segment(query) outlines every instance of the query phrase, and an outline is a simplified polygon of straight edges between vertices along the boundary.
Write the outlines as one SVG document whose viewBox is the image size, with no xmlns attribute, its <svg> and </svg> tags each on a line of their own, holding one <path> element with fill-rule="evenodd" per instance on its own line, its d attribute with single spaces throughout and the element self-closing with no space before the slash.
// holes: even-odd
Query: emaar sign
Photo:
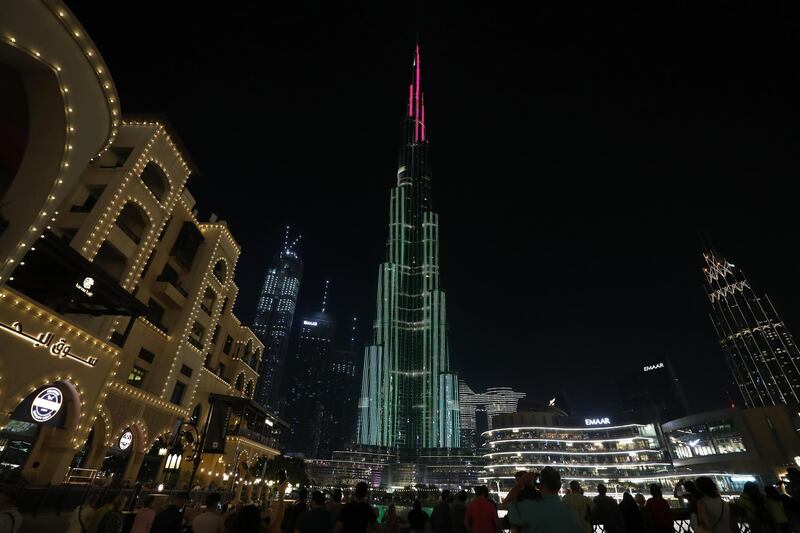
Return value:
<svg viewBox="0 0 800 533">
<path fill-rule="evenodd" d="M 585 425 L 589 426 L 604 425 L 610 424 L 610 418 L 606 417 L 600 418 L 585 418 Z"/>
<path fill-rule="evenodd" d="M 665 366 L 663 362 L 662 362 L 651 365 L 645 366 L 643 367 L 643 371 L 646 372 L 658 369 L 664 368 Z"/>
</svg>

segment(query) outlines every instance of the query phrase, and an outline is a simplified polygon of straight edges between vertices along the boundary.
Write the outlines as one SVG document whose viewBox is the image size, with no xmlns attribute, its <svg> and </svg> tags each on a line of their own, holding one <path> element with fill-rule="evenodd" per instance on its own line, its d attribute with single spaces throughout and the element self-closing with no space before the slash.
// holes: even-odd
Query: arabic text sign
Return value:
<svg viewBox="0 0 800 533">
<path fill-rule="evenodd" d="M 0 322 L 0 330 L 4 331 L 16 336 L 21 339 L 31 343 L 35 347 L 42 347 L 48 349 L 51 355 L 61 358 L 67 357 L 88 366 L 94 367 L 98 359 L 95 357 L 88 357 L 84 358 L 71 353 L 71 346 L 62 338 L 53 344 L 55 336 L 53 332 L 40 333 L 36 336 L 24 332 L 20 322 L 14 322 L 11 326 Z"/>
</svg>

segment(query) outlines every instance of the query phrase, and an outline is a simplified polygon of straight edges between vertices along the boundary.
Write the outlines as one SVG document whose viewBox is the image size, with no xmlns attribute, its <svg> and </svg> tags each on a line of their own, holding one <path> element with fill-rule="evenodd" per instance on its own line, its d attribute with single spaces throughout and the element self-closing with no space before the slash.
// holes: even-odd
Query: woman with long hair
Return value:
<svg viewBox="0 0 800 533">
<path fill-rule="evenodd" d="M 622 500 L 619 505 L 619 509 L 625 521 L 625 529 L 626 533 L 644 533 L 645 531 L 643 516 L 636 502 L 630 492 L 626 491 L 623 494 Z"/>
<path fill-rule="evenodd" d="M 399 533 L 400 529 L 399 519 L 397 515 L 396 508 L 395 504 L 391 503 L 383 517 L 381 522 L 384 533 Z"/>
<path fill-rule="evenodd" d="M 787 514 L 784 506 L 783 497 L 774 485 L 767 485 L 765 488 L 765 504 L 774 524 L 776 524 L 778 530 L 782 533 L 791 533 L 791 528 Z"/>
<path fill-rule="evenodd" d="M 772 533 L 775 529 L 774 523 L 767 509 L 764 494 L 761 493 L 757 484 L 753 482 L 745 482 L 741 496 L 736 502 L 736 506 L 742 511 L 744 519 L 750 527 L 751 533 Z"/>
<path fill-rule="evenodd" d="M 695 479 L 695 485 L 702 497 L 697 503 L 698 527 L 694 530 L 698 533 L 731 533 L 730 522 L 730 510 L 728 504 L 722 500 L 716 485 L 710 477 L 703 476 Z"/>
</svg>

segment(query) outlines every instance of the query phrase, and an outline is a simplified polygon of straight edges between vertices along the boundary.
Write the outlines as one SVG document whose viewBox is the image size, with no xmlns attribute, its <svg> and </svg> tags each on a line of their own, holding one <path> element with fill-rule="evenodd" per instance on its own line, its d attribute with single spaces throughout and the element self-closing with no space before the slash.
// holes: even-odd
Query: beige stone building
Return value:
<svg viewBox="0 0 800 533">
<path fill-rule="evenodd" d="M 4 110 L 0 134 L 7 134 L 10 146 L 0 160 L 0 456 L 0 474 L 24 477 L 32 483 L 56 483 L 105 477 L 125 482 L 185 482 L 193 465 L 187 460 L 204 444 L 206 452 L 196 466 L 198 485 L 246 482 L 248 465 L 261 455 L 276 456 L 281 421 L 251 402 L 263 345 L 231 312 L 238 292 L 233 276 L 241 250 L 225 223 L 212 215 L 208 221 L 198 221 L 195 201 L 185 186 L 194 166 L 175 133 L 163 119 L 122 119 L 116 91 L 103 59 L 80 24 L 63 4 L 48 0 L 14 0 L 0 5 L 0 101 Z M 201 443 L 205 427 L 212 428 L 209 439 Z"/>
</svg>

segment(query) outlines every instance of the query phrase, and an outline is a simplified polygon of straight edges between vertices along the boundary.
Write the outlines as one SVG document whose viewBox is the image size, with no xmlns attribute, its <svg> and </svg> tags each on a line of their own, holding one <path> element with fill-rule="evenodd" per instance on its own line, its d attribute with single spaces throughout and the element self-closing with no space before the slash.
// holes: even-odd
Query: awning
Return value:
<svg viewBox="0 0 800 533">
<path fill-rule="evenodd" d="M 66 242 L 48 230 L 35 243 L 34 247 L 25 256 L 13 274 L 13 279 L 7 283 L 12 288 L 60 314 L 85 314 L 97 316 L 138 316 L 148 314 L 148 308 L 133 295 L 121 287 L 118 282 L 97 265 L 84 257 Z"/>
</svg>

